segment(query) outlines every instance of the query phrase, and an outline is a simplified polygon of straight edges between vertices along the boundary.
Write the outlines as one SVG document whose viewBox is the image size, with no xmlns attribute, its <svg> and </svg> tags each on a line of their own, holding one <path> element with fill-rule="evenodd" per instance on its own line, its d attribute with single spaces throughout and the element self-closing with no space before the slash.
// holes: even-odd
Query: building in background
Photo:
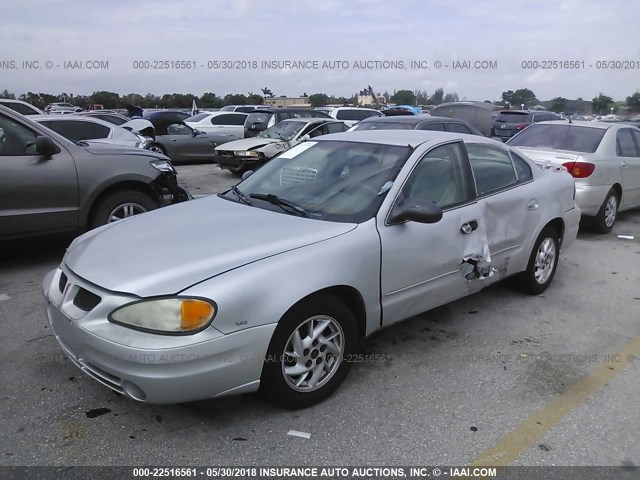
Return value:
<svg viewBox="0 0 640 480">
<path fill-rule="evenodd" d="M 265 98 L 263 103 L 267 106 L 277 108 L 292 108 L 311 108 L 311 105 L 308 100 L 308 97 L 290 97 L 282 96 L 280 97 Z"/>
<path fill-rule="evenodd" d="M 383 95 L 378 95 L 374 98 L 370 91 L 365 90 L 361 90 L 357 97 L 357 101 L 359 106 L 368 107 L 376 105 L 376 98 L 377 100 L 377 104 L 381 106 L 386 104 L 386 99 Z"/>
</svg>

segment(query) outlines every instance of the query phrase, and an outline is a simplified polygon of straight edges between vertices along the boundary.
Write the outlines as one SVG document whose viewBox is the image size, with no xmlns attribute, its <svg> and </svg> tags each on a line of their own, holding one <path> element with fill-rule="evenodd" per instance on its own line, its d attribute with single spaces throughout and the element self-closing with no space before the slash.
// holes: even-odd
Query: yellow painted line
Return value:
<svg viewBox="0 0 640 480">
<path fill-rule="evenodd" d="M 630 341 L 617 353 L 606 357 L 605 363 L 568 388 L 561 394 L 544 407 L 534 413 L 492 447 L 486 450 L 473 461 L 470 467 L 494 466 L 506 466 L 510 464 L 535 443 L 541 436 L 554 427 L 567 415 L 603 386 L 610 381 L 635 359 L 640 363 L 640 337 L 635 337 Z"/>
</svg>

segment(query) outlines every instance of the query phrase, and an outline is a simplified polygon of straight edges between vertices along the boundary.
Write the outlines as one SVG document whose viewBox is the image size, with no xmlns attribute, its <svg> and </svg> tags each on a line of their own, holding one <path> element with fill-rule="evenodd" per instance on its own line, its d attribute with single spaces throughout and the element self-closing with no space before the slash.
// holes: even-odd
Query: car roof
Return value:
<svg viewBox="0 0 640 480">
<path fill-rule="evenodd" d="M 356 131 L 324 135 L 313 139 L 313 141 L 342 141 L 364 143 L 371 143 L 384 145 L 407 146 L 415 147 L 418 145 L 429 142 L 435 144 L 448 141 L 457 140 L 463 140 L 469 143 L 487 143 L 503 147 L 505 146 L 502 142 L 483 137 L 477 135 L 425 130 L 364 130 L 362 131 Z"/>
<path fill-rule="evenodd" d="M 423 122 L 430 123 L 439 122 L 443 122 L 466 123 L 466 122 L 460 119 L 445 117 L 433 116 L 426 114 L 420 114 L 416 115 L 405 115 L 384 117 L 369 117 L 360 121 L 370 123 L 370 122 L 389 123 L 403 123 L 416 125 Z"/>
<path fill-rule="evenodd" d="M 571 121 L 570 123 L 567 121 L 543 121 L 535 124 L 540 125 L 540 124 L 549 125 L 571 125 L 589 127 L 603 129 L 607 129 L 618 124 L 615 123 L 604 122 L 596 121 Z"/>
<path fill-rule="evenodd" d="M 115 125 L 106 121 L 96 118 L 89 116 L 82 116 L 70 114 L 47 114 L 43 115 L 34 115 L 30 116 L 32 120 L 37 122 L 44 121 L 67 121 L 71 120 L 88 122 L 102 125 L 111 128 L 115 127 Z"/>
<path fill-rule="evenodd" d="M 287 113 L 304 111 L 308 111 L 312 112 L 315 110 L 301 107 L 299 108 L 281 108 L 273 107 L 275 108 L 264 107 L 260 107 L 249 113 L 255 113 L 259 112 L 272 113 L 284 112 Z"/>
<path fill-rule="evenodd" d="M 341 121 L 330 118 L 318 117 L 298 117 L 294 118 L 285 119 L 278 123 L 289 122 L 311 123 L 328 122 L 339 122 Z"/>
</svg>

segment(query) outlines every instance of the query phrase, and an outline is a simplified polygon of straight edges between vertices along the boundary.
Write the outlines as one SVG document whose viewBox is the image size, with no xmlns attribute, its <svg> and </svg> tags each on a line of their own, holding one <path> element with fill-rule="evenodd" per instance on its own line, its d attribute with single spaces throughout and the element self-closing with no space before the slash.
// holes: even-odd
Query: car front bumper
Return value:
<svg viewBox="0 0 640 480">
<path fill-rule="evenodd" d="M 607 194 L 611 188 L 610 186 L 601 186 L 583 185 L 576 182 L 576 203 L 580 208 L 584 216 L 596 216 Z"/>
<path fill-rule="evenodd" d="M 266 162 L 265 158 L 257 157 L 243 157 L 215 154 L 212 162 L 218 164 L 220 168 L 235 171 L 248 170 L 257 168 Z"/>
<path fill-rule="evenodd" d="M 141 332 L 108 322 L 105 312 L 125 299 L 120 295 L 100 289 L 81 279 L 65 268 L 64 273 L 69 279 L 61 289 L 61 268 L 50 272 L 43 281 L 43 289 L 47 303 L 47 315 L 56 340 L 73 363 L 90 377 L 117 392 L 135 400 L 157 404 L 193 401 L 233 394 L 257 391 L 267 348 L 277 324 L 272 324 L 251 328 L 225 335 L 212 326 L 197 334 L 184 336 L 171 336 Z M 72 305 L 78 286 L 102 297 L 101 302 L 90 312 L 80 312 Z"/>
</svg>

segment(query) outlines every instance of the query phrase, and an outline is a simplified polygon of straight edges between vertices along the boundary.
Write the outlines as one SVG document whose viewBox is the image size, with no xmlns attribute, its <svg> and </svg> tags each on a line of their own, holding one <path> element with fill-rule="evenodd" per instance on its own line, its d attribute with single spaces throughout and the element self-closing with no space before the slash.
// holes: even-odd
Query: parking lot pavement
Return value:
<svg viewBox="0 0 640 480">
<path fill-rule="evenodd" d="M 175 165 L 178 172 L 178 181 L 186 187 L 192 195 L 196 197 L 224 191 L 240 181 L 239 177 L 226 170 L 220 169 L 217 165 L 211 164 L 196 164 L 192 165 Z"/>
<path fill-rule="evenodd" d="M 362 464 L 459 465 L 484 462 L 497 451 L 506 463 L 533 465 L 640 465 L 640 411 L 637 407 L 640 383 L 640 358 L 640 212 L 622 214 L 612 233 L 604 236 L 580 232 L 577 242 L 561 255 L 558 272 L 550 288 L 542 296 L 527 296 L 514 291 L 507 280 L 475 295 L 381 331 L 362 344 L 362 362 L 356 363 L 343 386 L 329 400 L 303 411 L 285 411 L 251 395 L 186 404 L 157 406 L 138 403 L 116 395 L 78 370 L 64 356 L 48 328 L 40 286 L 44 273 L 57 265 L 69 239 L 22 242 L 4 245 L 0 251 L 0 363 L 2 367 L 0 398 L 0 465 L 265 465 Z M 179 167 L 181 180 L 196 192 L 215 192 L 235 182 L 236 178 L 209 165 Z M 309 439 L 286 435 L 291 429 L 311 434 Z M 635 240 L 618 239 L 617 234 L 634 234 Z"/>
</svg>

